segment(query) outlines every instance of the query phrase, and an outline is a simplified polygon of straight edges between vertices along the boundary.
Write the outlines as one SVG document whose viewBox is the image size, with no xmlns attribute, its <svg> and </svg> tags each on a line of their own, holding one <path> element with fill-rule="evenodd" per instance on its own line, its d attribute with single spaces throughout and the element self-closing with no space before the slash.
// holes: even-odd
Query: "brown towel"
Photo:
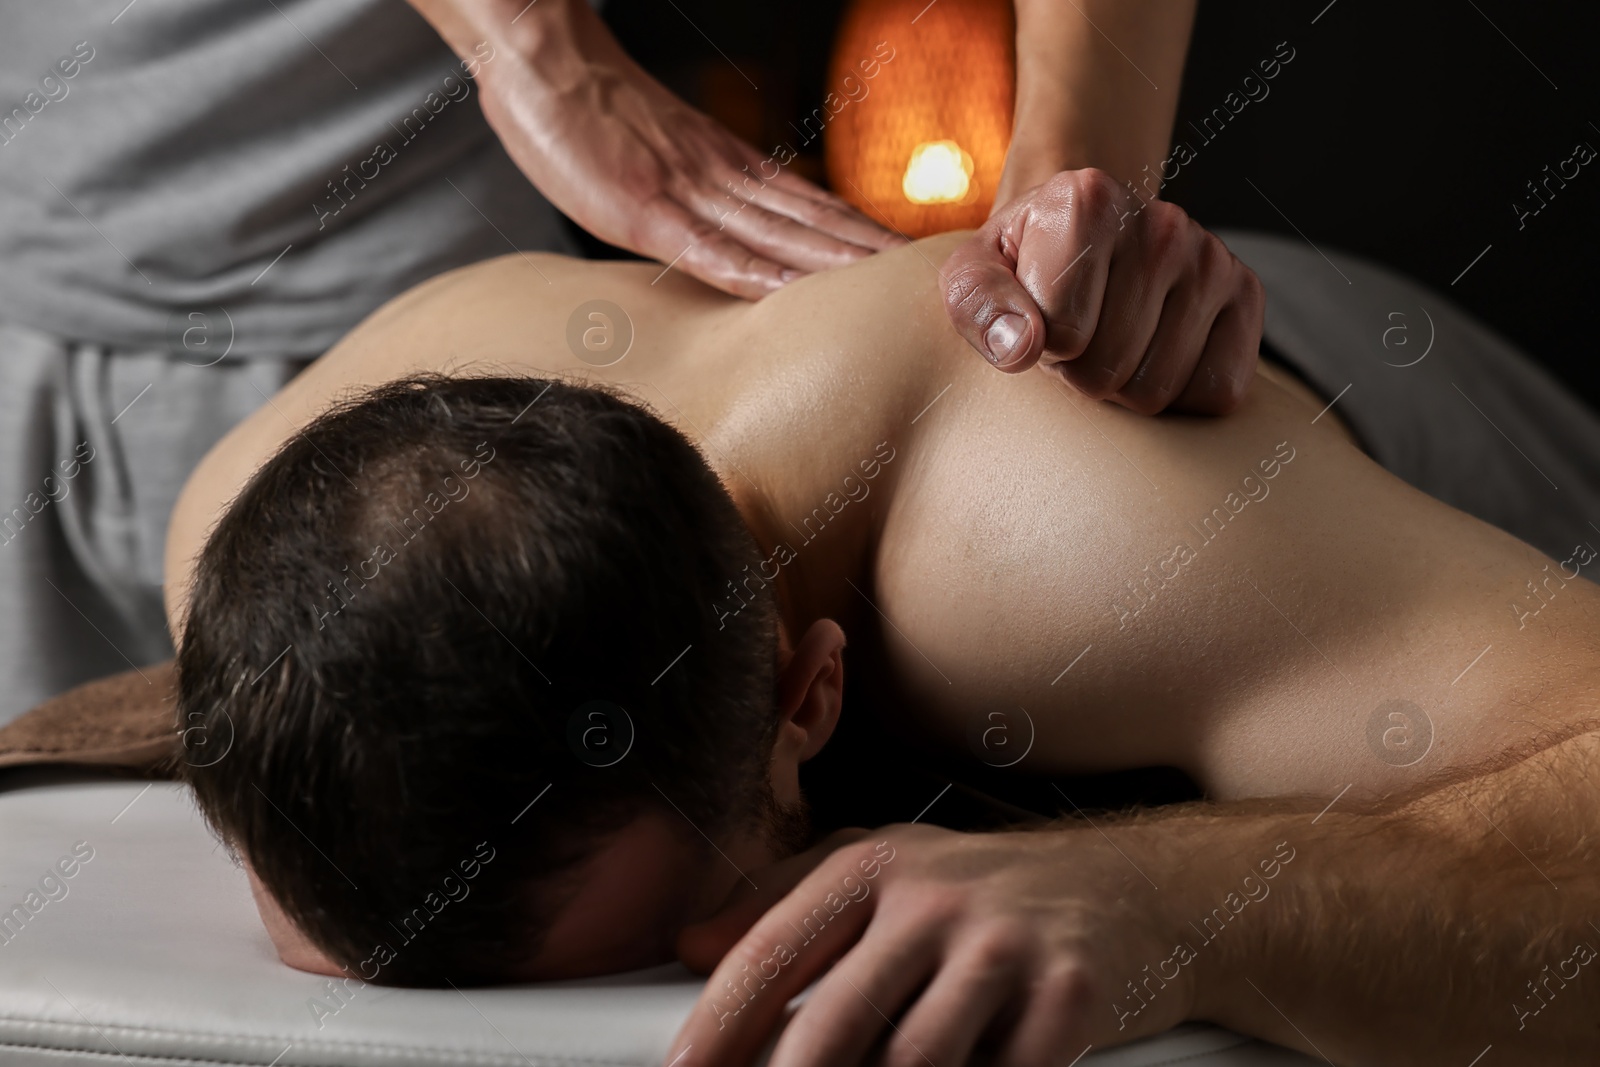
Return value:
<svg viewBox="0 0 1600 1067">
<path fill-rule="evenodd" d="M 95 680 L 51 698 L 0 729 L 0 767 L 43 765 L 95 765 L 125 768 L 153 778 L 169 778 L 181 749 L 174 721 L 175 673 L 171 660 L 156 665 Z"/>
</svg>

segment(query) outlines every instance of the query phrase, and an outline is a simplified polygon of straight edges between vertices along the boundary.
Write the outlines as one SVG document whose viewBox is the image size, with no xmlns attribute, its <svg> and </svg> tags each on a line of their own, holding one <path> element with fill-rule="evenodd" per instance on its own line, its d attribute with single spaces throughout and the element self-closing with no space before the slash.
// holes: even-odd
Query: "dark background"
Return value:
<svg viewBox="0 0 1600 1067">
<path fill-rule="evenodd" d="M 1178 114 L 1178 138 L 1286 40 L 1297 55 L 1270 84 L 1270 96 L 1248 105 L 1170 184 L 1165 195 L 1210 227 L 1240 226 L 1295 235 L 1295 226 L 1320 247 L 1347 249 L 1396 267 L 1448 295 L 1507 336 L 1600 408 L 1600 366 L 1594 356 L 1591 289 L 1600 272 L 1600 158 L 1586 167 L 1519 231 L 1512 203 L 1528 199 L 1524 183 L 1570 156 L 1577 141 L 1600 146 L 1600 62 L 1595 55 L 1600 9 L 1590 4 L 1457 0 L 1402 3 L 1348 0 L 1202 0 Z M 753 4 L 746 0 L 607 0 L 606 17 L 632 55 L 679 92 L 762 148 L 793 137 L 786 125 L 820 103 L 831 39 L 843 1 Z M 820 158 L 796 160 L 795 169 L 820 180 Z M 1476 255 L 1491 249 L 1452 286 Z M 1269 195 L 1294 226 L 1262 198 Z"/>
</svg>

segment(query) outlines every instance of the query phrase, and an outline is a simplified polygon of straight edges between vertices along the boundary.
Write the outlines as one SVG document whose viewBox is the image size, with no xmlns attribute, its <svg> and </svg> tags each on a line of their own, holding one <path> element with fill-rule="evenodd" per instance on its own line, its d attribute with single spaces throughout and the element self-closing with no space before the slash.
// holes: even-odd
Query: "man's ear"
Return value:
<svg viewBox="0 0 1600 1067">
<path fill-rule="evenodd" d="M 264 885 L 260 881 L 247 861 L 243 861 L 257 910 L 282 962 L 291 967 L 312 973 L 342 977 L 340 969 L 296 927 Z"/>
<path fill-rule="evenodd" d="M 819 619 L 809 627 L 779 668 L 776 689 L 779 730 L 774 749 L 774 760 L 798 765 L 816 755 L 830 738 L 837 724 L 842 705 L 844 682 L 842 652 L 845 646 L 845 634 L 832 619 Z"/>
</svg>

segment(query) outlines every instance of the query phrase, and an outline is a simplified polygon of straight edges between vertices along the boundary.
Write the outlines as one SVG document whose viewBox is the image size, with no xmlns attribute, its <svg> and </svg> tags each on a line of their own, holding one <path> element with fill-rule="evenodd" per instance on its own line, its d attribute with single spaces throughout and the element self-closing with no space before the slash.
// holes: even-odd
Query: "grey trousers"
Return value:
<svg viewBox="0 0 1600 1067">
<path fill-rule="evenodd" d="M 0 322 L 0 725 L 48 697 L 92 678 L 160 661 L 173 655 L 162 604 L 162 564 L 168 516 L 190 471 L 217 440 L 307 364 L 303 361 L 215 359 L 199 344 L 191 352 L 130 351 L 62 340 L 19 325 Z"/>
</svg>

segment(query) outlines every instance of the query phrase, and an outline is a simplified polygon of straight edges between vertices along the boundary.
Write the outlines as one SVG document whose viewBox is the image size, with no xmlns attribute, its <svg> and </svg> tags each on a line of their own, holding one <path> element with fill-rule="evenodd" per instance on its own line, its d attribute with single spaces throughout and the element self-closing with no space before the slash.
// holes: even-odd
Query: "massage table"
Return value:
<svg viewBox="0 0 1600 1067">
<path fill-rule="evenodd" d="M 52 769 L 19 768 L 0 773 L 0 909 L 8 913 L 36 891 L 37 912 L 0 928 L 0 1063 L 7 1067 L 56 1067 L 127 1062 L 145 1067 L 192 1067 L 209 1064 L 464 1067 L 651 1065 L 667 1063 L 674 1034 L 693 1005 L 702 982 L 676 965 L 598 979 L 513 987 L 415 990 L 340 984 L 281 965 L 255 913 L 245 876 L 210 833 L 183 785 Z M 1079 1067 L 1304 1067 L 1319 1061 L 1210 1027 L 1188 1026 L 1131 1046 L 1087 1052 Z"/>
</svg>

